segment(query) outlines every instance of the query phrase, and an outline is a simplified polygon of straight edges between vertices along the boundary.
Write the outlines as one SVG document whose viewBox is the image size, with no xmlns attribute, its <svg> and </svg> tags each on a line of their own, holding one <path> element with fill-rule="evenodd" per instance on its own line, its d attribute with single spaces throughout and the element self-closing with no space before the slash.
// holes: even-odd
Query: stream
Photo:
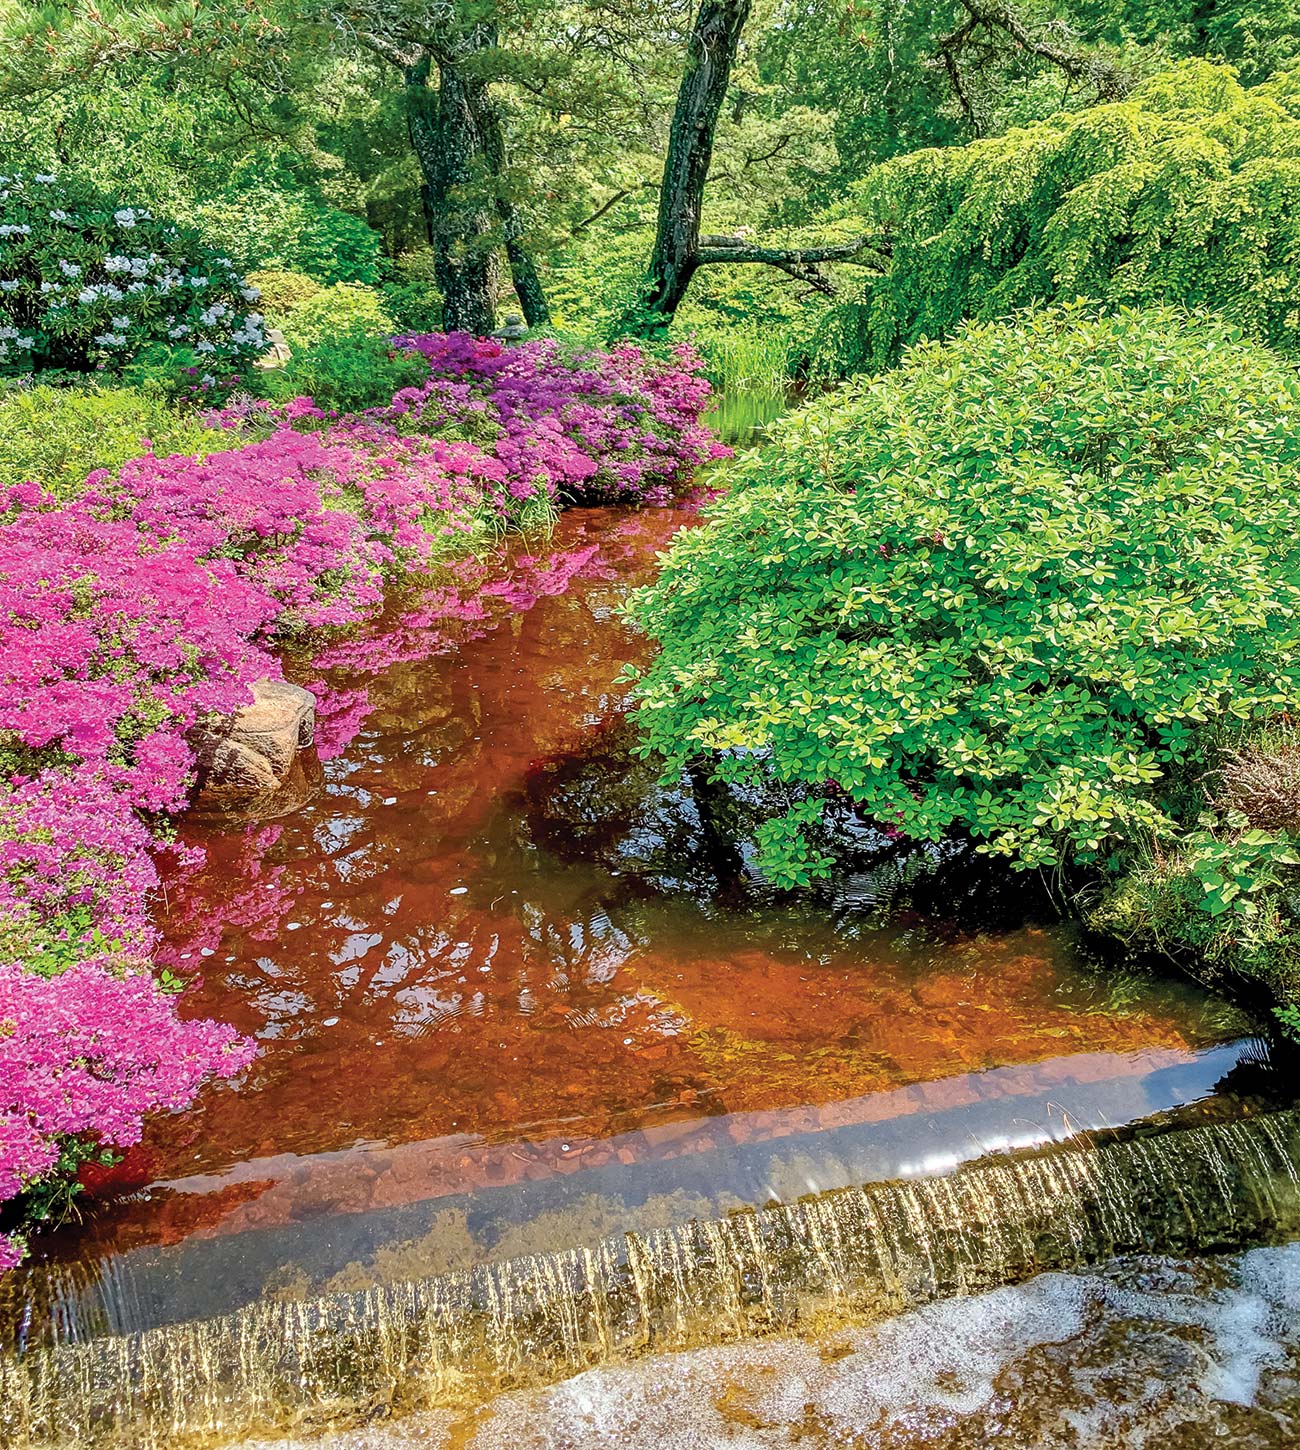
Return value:
<svg viewBox="0 0 1300 1450">
<path fill-rule="evenodd" d="M 697 511 L 571 509 L 549 539 L 511 539 L 489 568 L 398 597 L 373 625 L 285 665 L 319 696 L 320 786 L 268 820 L 185 820 L 181 840 L 204 857 L 167 866 L 160 961 L 196 984 L 184 1010 L 233 1022 L 262 1048 L 242 1078 L 210 1087 L 190 1112 L 156 1120 L 121 1165 L 90 1182 L 79 1219 L 37 1241 L 32 1261 L 0 1285 L 2 1425 L 13 1444 L 226 1444 L 273 1431 L 310 1435 L 396 1411 L 426 1417 L 344 1435 L 339 1445 L 555 1446 L 1138 1444 L 1136 1425 L 1169 1425 L 1144 1409 L 1119 1439 L 1086 1433 L 1089 1391 L 1031 1368 L 1062 1343 L 1115 1344 L 1116 1384 L 1166 1374 L 1164 1342 L 1202 1335 L 1201 1359 L 1237 1345 L 1236 1405 L 1269 1404 L 1215 1443 L 1264 1446 L 1294 1404 L 1296 1274 L 1290 1250 L 1254 1248 L 1297 1233 L 1297 1124 L 1248 1028 L 1220 1003 L 1185 984 L 1098 972 L 1026 882 L 995 889 L 959 861 L 894 857 L 802 902 L 766 893 L 741 852 L 722 850 L 687 781 L 665 783 L 635 754 L 624 673 L 648 648 L 620 611 L 629 592 L 654 578 L 656 556 Z M 1188 1295 L 1223 1306 L 1215 1323 L 1186 1325 Z M 677 1439 L 654 1418 L 669 1396 Z M 1183 1254 L 1232 1252 L 1217 1268 Z"/>
</svg>

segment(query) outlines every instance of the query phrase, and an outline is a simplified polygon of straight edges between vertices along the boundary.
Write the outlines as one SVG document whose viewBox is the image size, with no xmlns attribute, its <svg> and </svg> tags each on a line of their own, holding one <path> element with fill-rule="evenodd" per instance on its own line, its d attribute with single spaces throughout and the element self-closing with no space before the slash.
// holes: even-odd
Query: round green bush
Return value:
<svg viewBox="0 0 1300 1450">
<path fill-rule="evenodd" d="M 180 349 L 210 376 L 240 371 L 267 347 L 262 315 L 252 308 L 259 294 L 243 280 L 231 260 L 205 245 L 194 231 L 156 216 L 145 206 L 108 195 L 74 175 L 0 175 L 0 376 L 45 371 L 118 372 L 148 348 Z"/>
<path fill-rule="evenodd" d="M 323 289 L 322 284 L 305 274 L 287 270 L 265 270 L 248 272 L 247 281 L 259 290 L 261 304 L 272 323 L 318 295 Z"/>
<path fill-rule="evenodd" d="M 282 328 L 289 344 L 296 349 L 316 348 L 346 333 L 364 332 L 387 339 L 397 330 L 382 298 L 368 286 L 337 283 L 304 298 L 282 319 Z"/>
<path fill-rule="evenodd" d="M 266 372 L 259 381 L 262 393 L 272 400 L 284 402 L 302 395 L 311 397 L 322 408 L 351 413 L 388 405 L 398 390 L 418 385 L 428 377 L 428 365 L 416 354 L 395 349 L 389 339 L 360 326 L 332 334 L 314 345 L 295 352 L 290 361 L 282 368 Z"/>
<path fill-rule="evenodd" d="M 1300 704 L 1300 383 L 1290 366 L 1222 321 L 1169 309 L 1094 317 L 1073 310 L 1025 315 L 1015 324 L 972 324 L 952 342 L 914 347 L 896 371 L 821 399 L 777 426 L 771 445 L 742 463 L 711 524 L 679 536 L 657 585 L 637 598 L 633 611 L 663 649 L 638 687 L 645 748 L 663 751 L 671 771 L 705 756 L 720 779 L 775 781 L 790 805 L 759 830 L 760 857 L 776 882 L 802 884 L 830 865 L 813 840 L 838 810 L 923 841 L 961 831 L 1028 868 L 1075 862 L 1112 863 L 1135 843 L 1194 817 L 1205 796 L 1196 783 L 1226 734 Z"/>
</svg>

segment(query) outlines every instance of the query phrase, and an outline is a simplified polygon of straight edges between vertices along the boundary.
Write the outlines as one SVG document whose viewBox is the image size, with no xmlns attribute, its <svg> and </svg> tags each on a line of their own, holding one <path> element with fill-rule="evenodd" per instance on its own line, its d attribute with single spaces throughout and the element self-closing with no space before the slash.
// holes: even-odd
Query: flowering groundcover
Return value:
<svg viewBox="0 0 1300 1450">
<path fill-rule="evenodd" d="M 429 362 L 428 380 L 367 415 L 331 417 L 306 398 L 280 408 L 249 402 L 213 416 L 231 430 L 232 448 L 203 459 L 142 453 L 113 476 L 93 472 L 76 498 L 59 502 L 31 484 L 0 491 L 0 1182 L 1 1204 L 103 1146 L 138 1142 L 147 1112 L 185 1107 L 208 1075 L 234 1076 L 251 1062 L 256 1047 L 221 1024 L 179 1017 L 175 991 L 151 972 L 154 856 L 193 785 L 194 759 L 187 738 L 196 722 L 246 705 L 255 681 L 281 675 L 274 642 L 288 633 L 351 625 L 380 603 L 387 579 L 473 548 L 504 527 L 574 501 L 660 502 L 720 449 L 698 420 L 710 389 L 686 351 L 660 361 L 633 348 L 578 354 L 548 340 L 513 347 L 454 333 L 396 339 Z M 0 1269 L 20 1260 L 22 1238 L 0 1233 Z"/>
</svg>

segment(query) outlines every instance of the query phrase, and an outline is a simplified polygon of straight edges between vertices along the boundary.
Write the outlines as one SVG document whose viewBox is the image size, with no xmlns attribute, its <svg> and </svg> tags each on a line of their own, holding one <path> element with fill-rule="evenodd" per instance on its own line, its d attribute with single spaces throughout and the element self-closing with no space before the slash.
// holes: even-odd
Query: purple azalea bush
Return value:
<svg viewBox="0 0 1300 1450">
<path fill-rule="evenodd" d="M 537 341 L 513 347 L 459 333 L 399 336 L 394 345 L 415 350 L 431 364 L 425 384 L 398 392 L 387 415 L 400 430 L 490 439 L 489 446 L 506 467 L 517 490 L 540 474 L 563 502 L 664 502 L 690 469 L 721 451 L 699 419 L 711 392 L 699 358 L 689 348 L 679 347 L 665 360 L 656 360 L 631 344 L 607 351 L 568 350 L 556 341 Z"/>
<path fill-rule="evenodd" d="M 70 1142 L 124 1147 L 138 1141 L 148 1112 L 185 1107 L 208 1075 L 234 1076 L 252 1060 L 254 1045 L 223 1025 L 181 1017 L 149 967 L 157 938 L 149 916 L 160 827 L 184 807 L 195 776 L 189 736 L 197 722 L 246 705 L 256 680 L 280 676 L 276 642 L 288 632 L 352 625 L 380 605 L 387 580 L 481 537 L 484 520 L 510 524 L 527 502 L 659 501 L 687 482 L 699 464 L 724 452 L 699 421 L 710 390 L 689 353 L 659 361 L 631 348 L 570 354 L 551 341 L 512 347 L 451 333 L 396 340 L 428 360 L 428 379 L 365 416 L 330 417 L 306 398 L 280 408 L 248 403 L 213 416 L 231 429 L 232 448 L 203 459 L 143 452 L 115 475 L 92 473 L 75 499 L 60 502 L 30 484 L 0 492 L 0 1171 L 0 1205 L 58 1166 Z M 0 1233 L 0 1269 L 21 1258 L 21 1239 Z"/>
</svg>

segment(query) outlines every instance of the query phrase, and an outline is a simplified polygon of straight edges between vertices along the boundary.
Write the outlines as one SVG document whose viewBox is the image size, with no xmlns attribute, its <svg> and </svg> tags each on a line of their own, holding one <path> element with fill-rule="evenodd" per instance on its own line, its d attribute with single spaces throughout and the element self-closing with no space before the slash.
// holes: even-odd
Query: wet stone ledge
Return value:
<svg viewBox="0 0 1300 1450">
<path fill-rule="evenodd" d="M 788 1330 L 874 1322 L 933 1300 L 1021 1281 L 1043 1270 L 1079 1267 L 1131 1252 L 1191 1253 L 1287 1240 L 1300 1233 L 1300 1112 L 1284 1111 L 1129 1140 L 1078 1145 L 981 1160 L 945 1176 L 835 1190 L 783 1205 L 643 1234 L 618 1235 L 581 1250 L 533 1255 L 428 1279 L 289 1303 L 263 1302 L 233 1315 L 0 1358 L 0 1441 L 12 1447 L 177 1446 L 228 1443 L 256 1433 L 301 1433 L 434 1406 L 469 1403 L 505 1388 L 552 1382 L 593 1365 Z"/>
</svg>

